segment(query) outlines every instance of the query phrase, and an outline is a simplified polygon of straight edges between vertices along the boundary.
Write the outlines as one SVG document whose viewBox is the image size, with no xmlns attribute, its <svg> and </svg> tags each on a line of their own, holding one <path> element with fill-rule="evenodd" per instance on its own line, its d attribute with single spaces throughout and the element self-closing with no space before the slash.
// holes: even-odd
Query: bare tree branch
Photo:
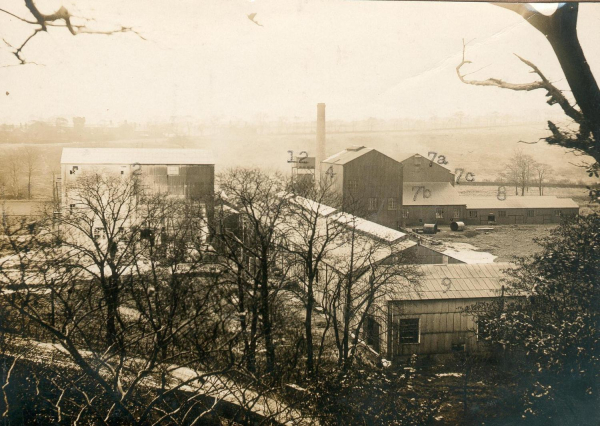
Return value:
<svg viewBox="0 0 600 426">
<path fill-rule="evenodd" d="M 27 37 L 23 43 L 17 48 L 15 48 L 5 40 L 6 45 L 13 49 L 12 54 L 19 60 L 19 65 L 30 64 L 22 55 L 22 51 L 29 42 L 32 39 L 41 32 L 47 32 L 49 27 L 60 27 L 67 28 L 70 33 L 74 36 L 80 34 L 112 35 L 119 33 L 133 33 L 143 40 L 146 40 L 139 32 L 130 27 L 122 25 L 115 29 L 109 30 L 96 30 L 88 28 L 86 25 L 76 25 L 72 23 L 72 18 L 77 18 L 69 12 L 67 8 L 61 6 L 58 10 L 51 14 L 44 14 L 40 12 L 33 0 L 24 0 L 26 7 L 36 20 L 30 20 L 22 17 L 5 9 L 0 9 L 0 12 L 15 18 L 29 25 L 38 25 L 39 27 L 34 29 L 33 33 Z M 82 18 L 78 18 L 87 21 L 91 21 L 94 19 Z"/>
</svg>

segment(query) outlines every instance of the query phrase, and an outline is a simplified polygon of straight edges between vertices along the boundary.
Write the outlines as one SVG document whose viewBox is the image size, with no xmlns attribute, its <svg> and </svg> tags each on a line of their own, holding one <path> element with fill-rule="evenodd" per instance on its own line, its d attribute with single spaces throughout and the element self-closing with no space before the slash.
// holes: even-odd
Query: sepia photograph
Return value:
<svg viewBox="0 0 600 426">
<path fill-rule="evenodd" d="M 0 426 L 32 425 L 383 426 L 600 426 L 600 87 L 600 3 L 584 1 L 563 3 L 333 0 L 0 0 Z"/>
</svg>

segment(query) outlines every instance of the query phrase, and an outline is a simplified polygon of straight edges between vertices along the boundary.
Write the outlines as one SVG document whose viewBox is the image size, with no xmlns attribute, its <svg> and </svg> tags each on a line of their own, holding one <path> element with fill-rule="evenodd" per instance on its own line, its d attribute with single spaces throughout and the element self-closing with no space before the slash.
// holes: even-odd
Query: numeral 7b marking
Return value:
<svg viewBox="0 0 600 426">
<path fill-rule="evenodd" d="M 421 192 L 423 196 L 423 198 L 429 198 L 431 195 L 431 191 L 423 186 L 413 186 L 412 189 L 414 192 L 416 188 L 416 191 L 414 195 L 413 200 L 414 201 L 416 201 L 419 193 Z"/>
</svg>

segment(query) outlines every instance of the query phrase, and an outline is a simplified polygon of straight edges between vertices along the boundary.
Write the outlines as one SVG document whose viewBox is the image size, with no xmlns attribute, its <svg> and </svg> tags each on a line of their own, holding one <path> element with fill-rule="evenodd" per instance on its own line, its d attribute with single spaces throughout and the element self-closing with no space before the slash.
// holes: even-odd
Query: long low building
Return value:
<svg viewBox="0 0 600 426">
<path fill-rule="evenodd" d="M 558 223 L 566 216 L 579 214 L 579 205 L 570 198 L 560 198 L 553 196 L 511 196 L 502 201 L 495 197 L 462 197 L 466 204 L 466 211 L 464 222 L 473 225 L 479 225 L 491 223 L 500 224 L 535 224 Z"/>
</svg>

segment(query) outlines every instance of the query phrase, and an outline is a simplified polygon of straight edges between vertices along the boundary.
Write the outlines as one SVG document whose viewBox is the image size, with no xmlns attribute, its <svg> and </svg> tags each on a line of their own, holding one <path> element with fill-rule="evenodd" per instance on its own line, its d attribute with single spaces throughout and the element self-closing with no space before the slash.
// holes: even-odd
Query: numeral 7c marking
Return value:
<svg viewBox="0 0 600 426">
<path fill-rule="evenodd" d="M 459 184 L 460 179 L 462 176 L 464 172 L 464 169 L 460 168 L 456 168 L 458 169 L 455 169 L 455 175 L 457 175 L 456 179 L 456 183 Z M 468 172 L 465 176 L 465 180 L 469 182 L 473 182 L 475 180 L 475 176 L 472 172 Z M 460 172 L 460 173 L 457 172 L 461 171 Z"/>
</svg>

